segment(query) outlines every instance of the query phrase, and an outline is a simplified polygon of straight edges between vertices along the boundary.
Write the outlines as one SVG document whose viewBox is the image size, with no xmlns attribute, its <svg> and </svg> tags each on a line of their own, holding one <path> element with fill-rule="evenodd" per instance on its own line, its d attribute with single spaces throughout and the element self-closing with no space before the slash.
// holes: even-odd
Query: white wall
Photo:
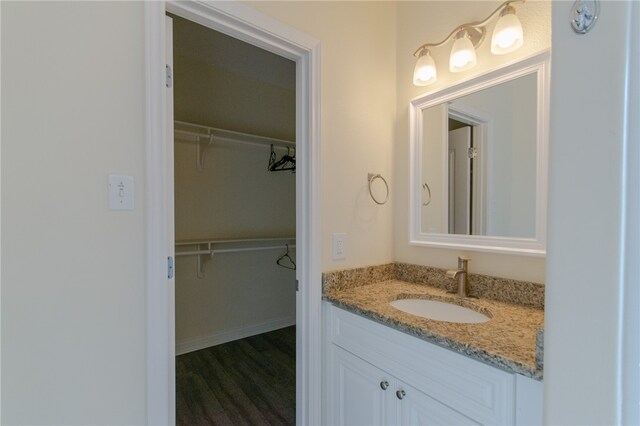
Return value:
<svg viewBox="0 0 640 426">
<path fill-rule="evenodd" d="M 572 3 L 558 2 L 553 5 L 553 50 L 551 116 L 548 280 L 546 289 L 545 372 L 545 424 L 618 424 L 621 399 L 618 372 L 620 365 L 619 316 L 621 312 L 621 249 L 625 236 L 621 233 L 625 93 L 625 54 L 631 38 L 637 38 L 628 19 L 631 2 L 601 2 L 600 18 L 592 31 L 585 35 L 576 35 L 566 21 Z M 629 76 L 636 82 L 637 89 L 638 73 Z M 637 241 L 637 233 L 628 236 Z M 637 287 L 637 281 L 626 284 Z M 638 335 L 628 337 L 637 341 Z M 637 146 L 637 138 L 632 143 Z"/>
<path fill-rule="evenodd" d="M 230 142 L 218 143 L 209 148 L 202 172 L 196 169 L 195 144 L 178 141 L 175 145 L 175 186 L 176 240 L 295 237 L 295 175 L 290 172 L 267 172 L 269 146 L 258 147 Z M 295 272 L 276 265 L 277 258 L 286 252 L 282 250 L 275 250 L 216 254 L 213 259 L 205 261 L 202 278 L 197 278 L 196 256 L 176 257 L 176 343 L 179 352 L 198 349 L 260 332 L 268 331 L 295 323 Z M 295 249 L 291 249 L 291 255 L 295 260 Z M 193 245 L 181 248 L 193 250 Z M 278 157 L 284 154 L 277 150 Z"/>
<path fill-rule="evenodd" d="M 500 2 L 472 1 L 458 2 L 437 1 L 397 2 L 397 109 L 395 142 L 393 146 L 394 200 L 394 260 L 437 267 L 448 268 L 456 265 L 456 257 L 462 253 L 456 250 L 416 247 L 408 245 L 408 226 L 409 144 L 408 107 L 410 100 L 431 91 L 449 86 L 523 57 L 527 57 L 551 47 L 550 16 L 551 3 L 544 1 L 533 1 L 515 6 L 525 32 L 525 45 L 514 53 L 498 56 L 490 54 L 490 43 L 486 40 L 477 52 L 477 66 L 468 72 L 454 74 L 449 72 L 446 66 L 451 45 L 436 49 L 432 52 L 438 68 L 438 81 L 431 86 L 417 87 L 412 85 L 412 74 L 416 59 L 411 55 L 422 43 L 439 41 L 458 25 L 484 18 L 498 6 Z M 545 278 L 545 259 L 541 258 L 468 252 L 471 259 L 470 268 L 471 272 L 544 283 Z"/>
<path fill-rule="evenodd" d="M 179 120 L 262 136 L 295 139 L 295 63 L 283 58 L 176 16 L 173 20 L 175 118 Z M 196 143 L 177 137 L 175 145 L 175 236 L 177 241 L 190 240 L 289 237 L 295 237 L 296 229 L 295 176 L 291 171 L 271 172 L 267 170 L 270 149 L 269 145 L 256 146 L 231 141 L 214 143 L 206 149 L 202 170 L 197 168 Z M 198 279 L 196 256 L 176 257 L 176 345 L 178 354 L 294 324 L 296 308 L 295 271 L 277 265 L 276 260 L 285 253 L 285 248 L 274 250 L 216 254 L 213 259 L 204 258 L 203 273 Z M 288 151 L 276 148 L 278 160 Z M 181 250 L 195 250 L 196 246 L 185 246 Z M 295 248 L 289 253 L 295 260 Z"/>
<path fill-rule="evenodd" d="M 216 254 L 213 259 L 206 260 L 202 279 L 196 277 L 197 266 L 195 256 L 178 257 L 176 263 L 176 347 L 177 355 L 245 337 L 270 331 L 295 324 L 296 297 L 295 271 L 276 266 L 276 261 L 286 250 L 277 250 Z M 290 249 L 290 255 L 295 259 L 295 249 Z"/>
<path fill-rule="evenodd" d="M 270 149 L 268 145 L 260 147 L 232 142 L 218 142 L 207 148 L 202 170 L 197 170 L 196 143 L 177 140 L 175 144 L 175 229 L 176 240 L 257 238 L 282 237 L 295 237 L 295 174 L 290 171 L 272 172 L 267 170 Z M 287 150 L 275 149 L 278 160 L 285 154 Z"/>
<path fill-rule="evenodd" d="M 391 158 L 394 139 L 395 105 L 395 91 L 392 83 L 395 79 L 395 2 L 288 2 L 256 1 L 249 2 L 250 6 L 314 37 L 321 41 L 321 149 L 322 199 L 323 207 L 322 240 L 323 250 L 322 267 L 324 271 L 385 263 L 392 261 L 392 206 L 397 195 L 394 191 Z M 389 183 L 392 191 L 387 205 L 378 206 L 369 197 L 367 189 L 367 176 L 368 172 L 381 173 Z M 348 235 L 346 260 L 336 261 L 331 260 L 331 232 L 344 232 Z"/>
<path fill-rule="evenodd" d="M 145 346 L 144 145 L 143 3 L 2 2 L 2 165 L 2 424 L 139 424 L 145 422 Z M 107 207 L 107 175 L 114 172 L 135 177 L 136 211 L 109 211 Z"/>
<path fill-rule="evenodd" d="M 513 141 L 511 163 L 513 165 L 511 178 L 513 181 L 510 187 L 510 216 L 512 220 L 510 224 L 511 228 L 509 235 L 515 235 L 525 237 L 534 237 L 536 216 L 536 175 L 537 163 L 536 159 L 537 149 L 537 83 L 534 75 L 522 79 L 522 84 L 515 84 L 511 106 L 513 121 L 511 140 Z"/>
<path fill-rule="evenodd" d="M 448 216 L 448 180 L 446 174 L 445 152 L 448 146 L 448 118 L 446 104 L 431 107 L 423 110 L 422 115 L 423 125 L 422 150 L 422 182 L 428 184 L 431 194 L 431 201 L 422 209 L 421 222 L 421 231 L 432 233 L 446 233 Z M 427 190 L 422 190 L 423 203 L 427 201 L 429 194 Z"/>
<path fill-rule="evenodd" d="M 295 141 L 295 99 L 296 67 L 295 62 L 180 17 L 173 15 L 174 41 L 174 91 L 175 119 L 246 133 Z"/>
<path fill-rule="evenodd" d="M 491 117 L 493 133 L 489 142 L 487 152 L 479 154 L 492 157 L 488 159 L 487 181 L 487 192 L 488 196 L 487 209 L 487 235 L 527 238 L 535 237 L 536 162 L 537 96 L 537 75 L 531 74 L 460 98 L 454 103 L 464 105 Z"/>
</svg>

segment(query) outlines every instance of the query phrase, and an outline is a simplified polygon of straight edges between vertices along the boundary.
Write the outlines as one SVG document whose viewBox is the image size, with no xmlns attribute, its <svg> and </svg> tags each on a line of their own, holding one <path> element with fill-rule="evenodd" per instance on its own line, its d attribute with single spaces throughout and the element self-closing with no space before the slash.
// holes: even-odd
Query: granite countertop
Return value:
<svg viewBox="0 0 640 426">
<path fill-rule="evenodd" d="M 536 333 L 544 324 L 544 313 L 541 309 L 487 299 L 460 298 L 441 289 L 423 284 L 416 284 L 393 279 L 355 287 L 341 288 L 325 288 L 324 298 L 337 306 L 396 329 L 510 372 L 518 373 L 541 381 L 543 372 L 541 366 L 536 364 Z M 449 302 L 470 308 L 488 315 L 492 318 L 488 322 L 473 324 L 463 324 L 432 320 L 409 314 L 392 307 L 389 303 L 395 299 L 422 298 Z"/>
</svg>

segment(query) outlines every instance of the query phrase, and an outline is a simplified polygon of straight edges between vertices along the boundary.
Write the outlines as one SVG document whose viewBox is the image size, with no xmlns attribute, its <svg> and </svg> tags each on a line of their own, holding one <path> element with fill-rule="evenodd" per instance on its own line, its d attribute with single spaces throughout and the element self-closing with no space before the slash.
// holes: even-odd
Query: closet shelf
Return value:
<svg viewBox="0 0 640 426">
<path fill-rule="evenodd" d="M 204 272 L 203 267 L 205 262 L 214 257 L 215 254 L 224 253 L 244 252 L 265 250 L 286 249 L 295 248 L 295 237 L 271 237 L 273 238 L 237 239 L 219 239 L 185 240 L 175 242 L 175 256 L 197 256 L 197 277 L 202 279 Z"/>
<path fill-rule="evenodd" d="M 218 142 L 226 142 L 239 143 L 257 146 L 268 147 L 273 146 L 277 148 L 286 149 L 295 148 L 295 141 L 291 141 L 267 137 L 205 126 L 176 120 L 174 123 L 174 139 L 180 141 L 196 143 L 197 166 L 200 171 L 203 168 L 206 148 L 212 144 Z"/>
<path fill-rule="evenodd" d="M 238 252 L 263 250 L 279 248 L 283 248 L 286 246 L 285 242 L 295 241 L 295 237 L 281 237 L 279 238 L 234 239 L 211 239 L 195 240 L 175 241 L 175 250 L 175 256 L 203 255 L 208 254 Z M 189 247 L 189 246 L 197 248 L 194 250 L 178 250 L 179 247 Z M 265 243 L 282 242 L 282 244 L 276 245 L 265 245 Z M 217 245 L 227 245 L 223 248 L 213 248 Z M 293 247 L 290 243 L 288 247 Z M 227 247 L 230 245 L 235 245 L 232 247 Z M 237 245 L 245 245 L 240 247 Z M 250 243 L 250 246 L 245 246 Z"/>
</svg>

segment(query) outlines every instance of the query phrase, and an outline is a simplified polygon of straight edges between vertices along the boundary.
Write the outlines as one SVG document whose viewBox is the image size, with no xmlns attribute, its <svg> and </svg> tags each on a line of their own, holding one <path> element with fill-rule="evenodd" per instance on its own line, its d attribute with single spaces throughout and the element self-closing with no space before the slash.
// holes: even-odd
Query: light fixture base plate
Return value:
<svg viewBox="0 0 640 426">
<path fill-rule="evenodd" d="M 469 38 L 473 45 L 477 49 L 481 45 L 485 38 L 486 33 L 486 29 L 483 27 L 465 27 Z"/>
</svg>

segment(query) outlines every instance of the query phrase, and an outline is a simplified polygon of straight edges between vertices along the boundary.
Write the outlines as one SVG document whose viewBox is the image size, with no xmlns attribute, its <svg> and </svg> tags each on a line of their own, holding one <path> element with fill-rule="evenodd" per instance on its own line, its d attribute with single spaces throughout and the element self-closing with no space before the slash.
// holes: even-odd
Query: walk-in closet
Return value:
<svg viewBox="0 0 640 426">
<path fill-rule="evenodd" d="M 296 63 L 178 16 L 172 16 L 173 28 L 175 255 L 176 416 L 178 424 L 295 424 L 296 219 L 296 154 L 295 135 Z"/>
</svg>

